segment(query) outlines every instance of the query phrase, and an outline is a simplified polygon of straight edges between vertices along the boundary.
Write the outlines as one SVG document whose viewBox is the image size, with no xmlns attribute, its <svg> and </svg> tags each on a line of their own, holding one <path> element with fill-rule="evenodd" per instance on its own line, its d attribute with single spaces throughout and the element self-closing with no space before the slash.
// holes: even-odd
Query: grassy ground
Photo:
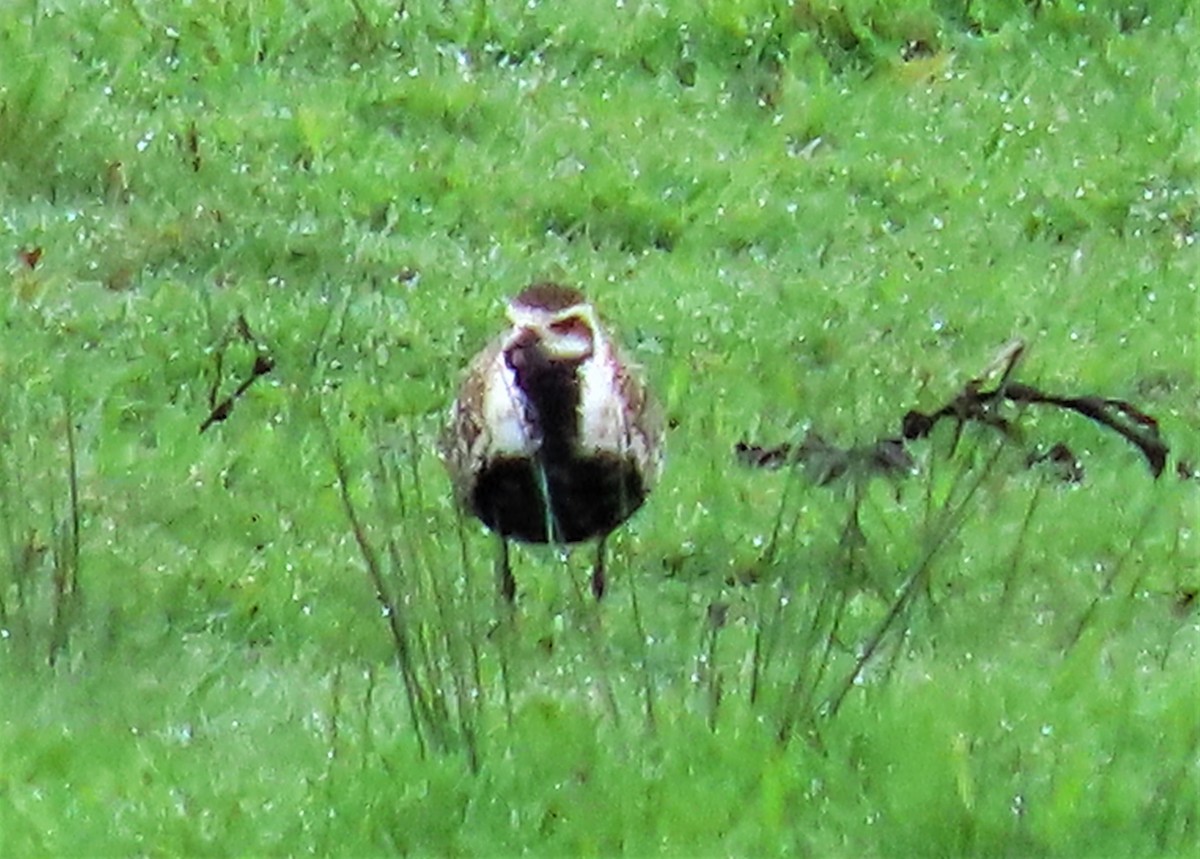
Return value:
<svg viewBox="0 0 1200 859">
<path fill-rule="evenodd" d="M 969 2 L 504 3 L 28 2 L 0 9 L 0 324 L 0 851 L 5 855 L 453 854 L 1184 855 L 1200 836 L 1197 482 L 1176 475 L 1199 460 L 1197 19 L 1190 4 Z M 488 537 L 456 515 L 432 445 L 462 365 L 499 325 L 502 297 L 545 276 L 587 288 L 645 367 L 672 421 L 665 483 L 613 543 L 611 596 L 598 608 L 582 596 L 588 558 L 519 549 L 517 617 L 497 625 Z M 907 480 L 811 485 L 800 472 L 741 468 L 734 443 L 797 441 L 808 426 L 845 445 L 896 433 L 903 412 L 946 402 L 1014 335 L 1031 345 L 1018 377 L 1055 392 L 1123 397 L 1157 417 L 1173 454 L 1157 481 L 1132 446 L 1084 419 L 1036 407 L 1018 415 L 1020 442 L 976 426 L 913 446 L 921 470 Z M 1078 486 L 1024 465 L 1030 449 L 1065 440 L 1087 470 Z M 274 364 L 203 434 L 198 427 L 268 357 Z"/>
</svg>

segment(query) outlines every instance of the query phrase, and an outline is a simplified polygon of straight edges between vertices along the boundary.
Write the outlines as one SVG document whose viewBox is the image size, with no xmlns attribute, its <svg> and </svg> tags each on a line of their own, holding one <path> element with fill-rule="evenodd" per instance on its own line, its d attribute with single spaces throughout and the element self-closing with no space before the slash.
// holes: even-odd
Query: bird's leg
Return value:
<svg viewBox="0 0 1200 859">
<path fill-rule="evenodd" d="M 507 537 L 500 535 L 499 540 L 499 549 L 496 564 L 496 580 L 497 592 L 505 604 L 511 607 L 515 600 L 515 580 L 511 570 Z"/>
<path fill-rule="evenodd" d="M 607 535 L 603 535 L 598 541 L 591 582 L 591 587 L 594 597 L 598 601 L 604 596 L 606 585 L 606 545 Z"/>
<path fill-rule="evenodd" d="M 488 636 L 494 639 L 497 644 L 504 704 L 509 728 L 513 723 L 513 710 L 509 676 L 509 668 L 513 634 L 515 627 L 515 581 L 510 568 L 508 538 L 498 533 L 498 552 L 496 560 L 497 618 Z"/>
</svg>

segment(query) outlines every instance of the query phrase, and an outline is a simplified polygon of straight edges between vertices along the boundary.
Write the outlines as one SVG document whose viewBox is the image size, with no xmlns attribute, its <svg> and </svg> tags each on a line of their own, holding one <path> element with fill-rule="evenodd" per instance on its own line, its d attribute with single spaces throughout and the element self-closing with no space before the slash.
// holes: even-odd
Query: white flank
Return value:
<svg viewBox="0 0 1200 859">
<path fill-rule="evenodd" d="M 485 388 L 483 398 L 484 432 L 477 442 L 477 448 L 488 458 L 499 456 L 532 456 L 540 446 L 540 439 L 534 437 L 526 419 L 524 395 L 517 386 L 514 371 L 507 365 L 503 351 L 499 351 L 492 363 L 484 372 Z"/>
<path fill-rule="evenodd" d="M 605 335 L 597 329 L 595 339 L 595 352 L 592 358 L 584 362 L 580 369 L 580 445 L 585 453 L 601 451 L 620 453 L 627 452 L 629 445 L 629 431 L 625 409 L 626 405 L 621 398 L 618 382 L 618 368 L 616 358 Z"/>
</svg>

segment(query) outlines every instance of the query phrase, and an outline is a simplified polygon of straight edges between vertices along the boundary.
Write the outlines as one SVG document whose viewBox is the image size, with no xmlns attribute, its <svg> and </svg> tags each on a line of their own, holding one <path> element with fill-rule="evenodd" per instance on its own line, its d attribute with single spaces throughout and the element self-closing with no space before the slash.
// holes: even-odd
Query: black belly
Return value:
<svg viewBox="0 0 1200 859">
<path fill-rule="evenodd" d="M 639 472 L 630 460 L 612 455 L 601 455 L 546 463 L 544 481 L 539 477 L 536 461 L 524 458 L 502 458 L 495 460 L 478 475 L 472 500 L 473 512 L 489 528 L 507 537 L 528 542 L 552 542 L 573 543 L 608 534 L 642 505 L 646 492 Z M 547 495 L 550 509 L 545 508 Z"/>
</svg>

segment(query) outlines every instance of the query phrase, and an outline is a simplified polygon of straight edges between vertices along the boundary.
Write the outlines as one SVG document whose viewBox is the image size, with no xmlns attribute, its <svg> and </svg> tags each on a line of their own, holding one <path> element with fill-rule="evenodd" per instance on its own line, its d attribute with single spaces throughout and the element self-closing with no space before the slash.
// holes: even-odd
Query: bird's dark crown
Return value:
<svg viewBox="0 0 1200 859">
<path fill-rule="evenodd" d="M 551 282 L 539 282 L 530 285 L 512 299 L 512 303 L 516 305 L 553 312 L 561 311 L 587 302 L 580 290 Z"/>
</svg>

